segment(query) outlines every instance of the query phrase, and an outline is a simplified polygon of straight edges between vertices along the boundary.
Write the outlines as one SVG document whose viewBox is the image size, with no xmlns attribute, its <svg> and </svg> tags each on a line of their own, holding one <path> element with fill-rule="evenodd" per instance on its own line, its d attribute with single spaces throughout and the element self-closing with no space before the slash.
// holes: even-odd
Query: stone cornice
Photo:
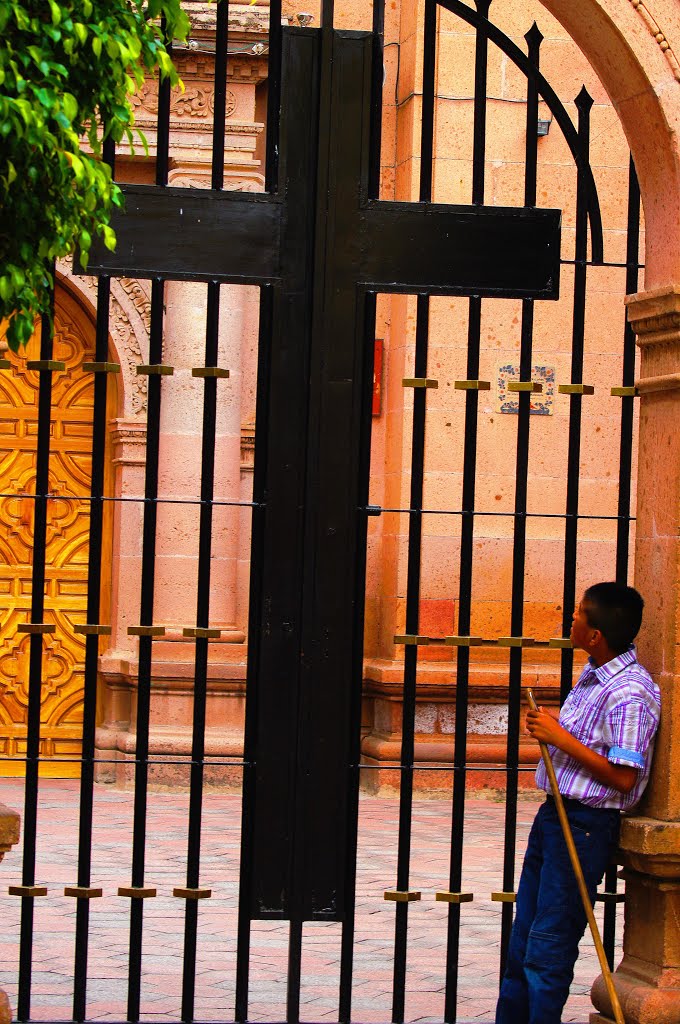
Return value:
<svg viewBox="0 0 680 1024">
<path fill-rule="evenodd" d="M 649 876 L 671 880 L 680 880 L 680 822 L 660 820 L 641 816 L 622 819 L 620 845 L 626 867 Z"/>
<path fill-rule="evenodd" d="M 680 286 L 674 285 L 626 296 L 625 301 L 629 321 L 637 336 L 638 343 L 641 347 L 680 341 Z"/>
<path fill-rule="evenodd" d="M 627 296 L 625 300 L 629 321 L 636 335 L 641 354 L 640 378 L 636 383 L 639 393 L 643 399 L 649 396 L 680 390 L 680 285 L 671 285 L 664 287 Z"/>
</svg>

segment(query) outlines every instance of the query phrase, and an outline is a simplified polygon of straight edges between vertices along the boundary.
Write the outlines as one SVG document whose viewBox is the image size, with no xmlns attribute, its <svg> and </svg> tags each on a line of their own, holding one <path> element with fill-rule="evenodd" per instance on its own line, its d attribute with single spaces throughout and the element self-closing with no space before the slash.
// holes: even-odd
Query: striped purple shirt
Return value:
<svg viewBox="0 0 680 1024">
<path fill-rule="evenodd" d="M 555 770 L 559 789 L 563 796 L 578 800 L 592 807 L 613 808 L 628 811 L 638 803 L 648 782 L 655 736 L 660 716 L 660 692 L 648 673 L 638 662 L 635 644 L 626 651 L 598 668 L 590 659 L 561 709 L 559 723 L 586 746 L 607 758 L 613 764 L 627 765 L 638 769 L 637 782 L 629 793 L 624 794 L 598 781 L 573 758 L 550 744 L 549 749 Z M 536 785 L 550 794 L 550 786 L 542 759 L 536 771 Z"/>
</svg>

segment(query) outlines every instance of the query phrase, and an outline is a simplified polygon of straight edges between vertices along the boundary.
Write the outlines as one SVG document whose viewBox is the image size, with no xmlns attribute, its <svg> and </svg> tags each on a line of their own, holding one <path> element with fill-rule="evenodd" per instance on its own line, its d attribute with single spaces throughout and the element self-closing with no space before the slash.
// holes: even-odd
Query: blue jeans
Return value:
<svg viewBox="0 0 680 1024">
<path fill-rule="evenodd" d="M 560 1024 L 562 1010 L 568 996 L 579 945 L 587 922 L 554 802 L 549 798 L 539 809 L 530 833 L 516 901 L 516 911 L 509 946 L 506 970 L 501 985 L 496 1014 L 496 1024 Z M 592 900 L 618 842 L 620 814 L 617 810 L 595 809 L 569 799 L 565 805 L 588 890 Z"/>
</svg>

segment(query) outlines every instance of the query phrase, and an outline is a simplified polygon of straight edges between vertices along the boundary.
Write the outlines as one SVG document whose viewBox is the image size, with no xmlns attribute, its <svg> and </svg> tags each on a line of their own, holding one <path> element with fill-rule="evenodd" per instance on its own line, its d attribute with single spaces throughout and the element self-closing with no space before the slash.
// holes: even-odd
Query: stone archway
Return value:
<svg viewBox="0 0 680 1024">
<path fill-rule="evenodd" d="M 543 0 L 544 5 L 564 26 L 596 70 L 617 111 L 631 147 L 641 187 L 646 226 L 645 291 L 627 298 L 628 314 L 641 348 L 639 451 L 635 579 L 646 600 L 646 616 L 639 644 L 642 659 L 657 679 L 662 693 L 662 720 L 651 783 L 639 816 L 623 822 L 621 845 L 627 882 L 624 957 L 615 977 L 627 1024 L 671 1023 L 680 1020 L 680 938 L 677 923 L 680 912 L 680 780 L 676 769 L 680 742 L 680 454 L 680 118 L 680 21 L 675 0 Z M 601 1013 L 591 1016 L 591 1024 L 610 1021 L 611 1009 L 601 977 L 593 986 L 592 999 Z"/>
<path fill-rule="evenodd" d="M 607 91 L 620 119 L 634 158 L 642 193 L 647 233 L 646 286 L 648 290 L 676 283 L 680 278 L 680 55 L 680 21 L 675 0 L 542 0 L 543 6 L 561 22 L 592 65 Z"/>
</svg>

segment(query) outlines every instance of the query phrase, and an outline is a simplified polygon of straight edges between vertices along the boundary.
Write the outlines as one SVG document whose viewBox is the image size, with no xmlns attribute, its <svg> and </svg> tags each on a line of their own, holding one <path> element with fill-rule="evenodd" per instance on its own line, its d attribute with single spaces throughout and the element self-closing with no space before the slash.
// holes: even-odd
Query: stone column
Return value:
<svg viewBox="0 0 680 1024">
<path fill-rule="evenodd" d="M 627 297 L 628 317 L 636 331 L 641 352 L 639 451 L 635 581 L 646 601 L 645 618 L 639 641 L 640 658 L 661 688 L 662 714 L 651 780 L 638 816 L 623 821 L 621 844 L 626 883 L 624 957 L 614 976 L 627 1024 L 677 1024 L 680 1020 L 680 773 L 677 766 L 680 755 L 680 286 L 672 286 Z M 598 978 L 592 989 L 593 1004 L 602 1012 L 591 1015 L 591 1024 L 604 1024 L 612 1018 L 602 978 Z"/>
</svg>

